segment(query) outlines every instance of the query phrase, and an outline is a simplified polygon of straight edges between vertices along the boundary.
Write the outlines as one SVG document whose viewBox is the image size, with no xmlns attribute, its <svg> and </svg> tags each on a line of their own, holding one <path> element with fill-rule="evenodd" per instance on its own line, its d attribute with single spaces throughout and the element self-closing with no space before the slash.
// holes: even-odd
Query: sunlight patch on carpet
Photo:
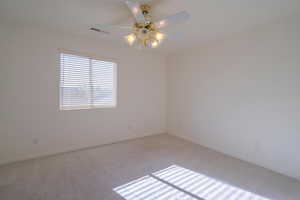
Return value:
<svg viewBox="0 0 300 200">
<path fill-rule="evenodd" d="M 272 200 L 239 188 L 222 182 L 207 176 L 176 165 L 173 165 L 165 169 L 156 172 L 113 189 L 114 191 L 127 200 Z"/>
</svg>

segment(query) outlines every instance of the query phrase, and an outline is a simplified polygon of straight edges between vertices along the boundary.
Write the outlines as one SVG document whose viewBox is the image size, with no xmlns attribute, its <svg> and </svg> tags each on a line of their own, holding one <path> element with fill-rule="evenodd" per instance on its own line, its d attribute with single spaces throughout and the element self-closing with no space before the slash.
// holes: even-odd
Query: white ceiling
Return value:
<svg viewBox="0 0 300 200">
<path fill-rule="evenodd" d="M 300 0 L 151 0 L 140 0 L 150 2 L 153 17 L 160 18 L 164 16 L 185 10 L 189 12 L 191 16 L 189 22 L 167 29 L 168 38 L 159 49 L 159 51 L 172 52 L 184 49 L 196 44 L 198 45 L 225 38 L 231 34 L 241 32 L 250 29 L 255 26 L 267 23 L 281 17 L 285 17 L 300 12 Z M 124 42 L 119 38 L 94 33 L 88 30 L 94 24 L 116 24 L 121 23 L 125 24 L 133 20 L 123 0 L 0 0 L 0 20 L 9 23 L 18 23 L 34 25 L 73 34 L 85 35 L 99 40 L 104 39 L 119 42 Z"/>
</svg>

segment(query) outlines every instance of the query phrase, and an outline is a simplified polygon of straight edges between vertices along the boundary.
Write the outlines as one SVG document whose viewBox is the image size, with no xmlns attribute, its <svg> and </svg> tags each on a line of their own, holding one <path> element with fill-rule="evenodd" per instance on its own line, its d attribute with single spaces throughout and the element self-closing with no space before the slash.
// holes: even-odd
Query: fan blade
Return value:
<svg viewBox="0 0 300 200">
<path fill-rule="evenodd" d="M 91 27 L 90 30 L 94 31 L 105 34 L 111 34 L 109 32 L 102 30 L 98 28 Z"/>
<path fill-rule="evenodd" d="M 124 36 L 132 32 L 132 26 L 113 25 L 96 25 L 92 27 L 89 29 L 100 33 L 116 35 L 120 35 Z"/>
<path fill-rule="evenodd" d="M 129 8 L 134 16 L 136 20 L 137 23 L 141 23 L 145 22 L 145 19 L 141 9 L 140 6 L 139 2 L 138 2 L 134 0 L 126 0 L 126 3 Z"/>
<path fill-rule="evenodd" d="M 185 11 L 181 11 L 183 12 L 180 12 L 174 15 L 169 16 L 163 19 L 156 22 L 155 23 L 156 27 L 159 28 L 164 28 L 168 26 L 169 25 L 180 23 L 188 20 L 190 15 L 189 14 L 189 13 Z"/>
</svg>

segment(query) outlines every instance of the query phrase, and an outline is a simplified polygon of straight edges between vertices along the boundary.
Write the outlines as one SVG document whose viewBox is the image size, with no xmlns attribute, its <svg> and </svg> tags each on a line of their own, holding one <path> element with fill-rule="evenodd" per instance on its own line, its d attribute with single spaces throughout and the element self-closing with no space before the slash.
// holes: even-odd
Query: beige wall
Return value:
<svg viewBox="0 0 300 200">
<path fill-rule="evenodd" d="M 107 42 L 23 27 L 1 26 L 0 35 L 0 164 L 98 145 L 154 134 L 166 132 L 165 123 L 167 117 L 168 132 L 193 141 L 216 150 L 279 172 L 300 179 L 300 158 L 299 154 L 300 128 L 300 89 L 300 66 L 300 28 L 297 18 L 291 18 L 286 20 L 258 28 L 250 32 L 235 36 L 230 39 L 209 45 L 205 48 L 192 49 L 183 54 L 170 56 L 167 64 L 168 68 L 166 73 L 165 57 L 148 52 L 141 52 L 113 45 Z M 118 64 L 118 107 L 114 109 L 103 109 L 68 111 L 59 111 L 59 54 L 58 47 L 94 55 L 100 58 L 113 58 Z M 167 116 L 165 112 L 167 104 Z"/>
<path fill-rule="evenodd" d="M 205 48 L 193 49 L 182 55 L 175 55 L 168 58 L 168 132 L 188 139 L 208 147 L 244 160 L 249 161 L 284 174 L 300 179 L 300 55 L 300 27 L 298 18 L 287 19 L 265 26 L 258 27 L 250 32 L 234 36 L 230 39 L 209 45 Z"/>
<path fill-rule="evenodd" d="M 152 134 L 165 133 L 165 87 L 166 83 L 165 58 L 148 52 L 142 52 L 112 45 L 106 42 L 81 38 L 69 35 L 49 32 L 29 27 L 16 27 L 0 26 L 0 92 L 1 96 L 0 111 L 0 164 L 46 155 L 114 142 L 130 138 L 134 138 Z M 58 47 L 96 55 L 99 59 L 112 58 L 118 63 L 118 105 L 116 109 L 103 109 L 64 111 L 59 111 L 59 54 Z"/>
</svg>

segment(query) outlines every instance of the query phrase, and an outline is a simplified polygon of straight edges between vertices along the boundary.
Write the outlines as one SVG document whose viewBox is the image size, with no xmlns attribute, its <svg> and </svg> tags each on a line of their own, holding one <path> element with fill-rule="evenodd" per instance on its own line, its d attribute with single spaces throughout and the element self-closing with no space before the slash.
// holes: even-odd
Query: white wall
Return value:
<svg viewBox="0 0 300 200">
<path fill-rule="evenodd" d="M 209 45 L 205 48 L 193 49 L 182 55 L 176 55 L 169 57 L 168 64 L 168 132 L 193 141 L 226 154 L 254 163 L 287 175 L 300 179 L 300 50 L 300 27 L 299 17 L 286 19 L 254 30 L 250 32 L 234 36 L 227 40 Z"/>
<path fill-rule="evenodd" d="M 164 57 L 112 45 L 108 43 L 74 36 L 35 29 L 22 27 L 3 26 L 0 29 L 0 118 L 0 164 L 62 152 L 134 138 L 152 134 L 165 133 L 165 92 L 166 78 Z M 58 48 L 63 48 L 91 54 L 101 59 L 112 58 L 118 63 L 118 105 L 116 109 L 102 109 L 67 111 L 59 111 L 59 53 Z"/>
</svg>

